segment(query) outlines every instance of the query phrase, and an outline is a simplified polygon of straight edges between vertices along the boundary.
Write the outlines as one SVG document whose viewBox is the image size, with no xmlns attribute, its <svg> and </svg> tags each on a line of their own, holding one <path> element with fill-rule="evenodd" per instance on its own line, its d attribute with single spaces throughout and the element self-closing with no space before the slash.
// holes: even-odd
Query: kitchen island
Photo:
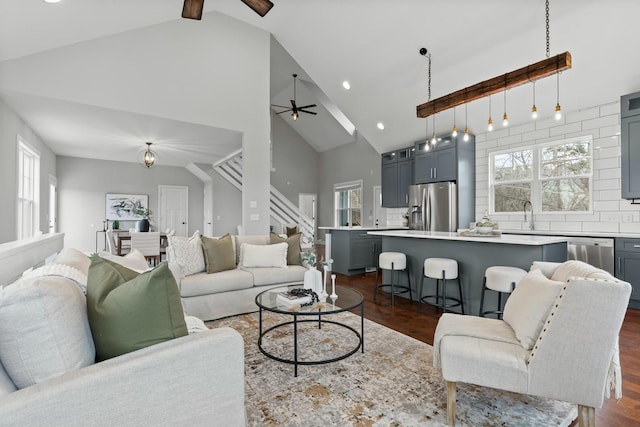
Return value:
<svg viewBox="0 0 640 427">
<path fill-rule="evenodd" d="M 356 226 L 352 227 L 344 226 L 338 226 L 336 227 L 317 227 L 321 230 L 325 230 L 325 255 L 327 259 L 333 259 L 332 271 L 346 275 L 361 274 L 367 271 L 375 270 L 378 260 L 378 256 L 382 249 L 382 237 L 366 234 L 370 231 L 391 230 L 401 229 L 404 227 L 366 227 Z"/>
<path fill-rule="evenodd" d="M 406 254 L 409 268 L 414 299 L 418 300 L 418 292 L 422 276 L 423 263 L 426 258 L 449 258 L 457 261 L 462 288 L 466 314 L 478 315 L 484 275 L 486 268 L 497 265 L 518 267 L 528 271 L 533 261 L 543 261 L 562 262 L 567 259 L 567 238 L 560 236 L 514 235 L 463 236 L 452 232 L 436 232 L 412 230 L 403 230 L 383 231 L 368 231 L 371 236 L 380 236 L 382 240 L 382 252 L 401 252 Z M 497 293 L 488 291 L 485 297 L 485 309 L 493 309 L 497 304 Z M 425 279 L 424 295 L 435 294 L 435 279 Z M 451 293 L 456 295 L 455 287 L 451 287 Z M 389 280 L 385 274 L 385 282 Z"/>
</svg>

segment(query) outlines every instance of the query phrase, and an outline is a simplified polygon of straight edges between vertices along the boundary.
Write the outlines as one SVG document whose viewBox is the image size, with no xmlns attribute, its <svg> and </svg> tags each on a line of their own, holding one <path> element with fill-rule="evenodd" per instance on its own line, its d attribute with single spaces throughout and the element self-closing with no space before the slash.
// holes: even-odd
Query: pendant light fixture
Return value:
<svg viewBox="0 0 640 427">
<path fill-rule="evenodd" d="M 469 139 L 468 120 L 468 106 L 465 102 L 465 127 L 464 132 L 463 141 L 467 142 Z"/>
<path fill-rule="evenodd" d="M 536 99 L 536 81 L 533 81 L 533 105 L 531 111 L 531 116 L 533 120 L 537 119 L 538 115 L 535 99 Z"/>
<path fill-rule="evenodd" d="M 561 107 L 559 103 L 559 80 L 560 74 L 558 71 L 557 76 L 557 102 L 555 108 L 555 120 L 560 120 L 562 117 Z"/>
<path fill-rule="evenodd" d="M 493 131 L 493 122 L 491 116 L 491 109 L 492 105 L 491 100 L 492 102 L 491 95 L 489 97 L 489 114 L 488 125 L 487 129 L 489 132 Z"/>
<path fill-rule="evenodd" d="M 454 106 L 453 111 L 453 120 L 452 137 L 456 138 L 455 137 L 458 135 L 456 123 L 456 110 Z"/>
<path fill-rule="evenodd" d="M 144 165 L 148 168 L 150 168 L 154 166 L 157 160 L 157 154 L 153 151 L 151 149 L 152 142 L 146 142 L 147 148 L 143 153 L 142 157 L 142 161 Z"/>
<path fill-rule="evenodd" d="M 504 93 L 504 108 L 503 121 L 502 123 L 503 127 L 507 127 L 509 123 L 508 121 L 507 108 L 507 91 L 505 88 Z"/>
<path fill-rule="evenodd" d="M 433 121 L 432 125 L 433 129 L 433 133 L 431 141 L 431 145 L 435 147 L 437 140 L 435 129 L 435 115 L 433 115 Z"/>
</svg>

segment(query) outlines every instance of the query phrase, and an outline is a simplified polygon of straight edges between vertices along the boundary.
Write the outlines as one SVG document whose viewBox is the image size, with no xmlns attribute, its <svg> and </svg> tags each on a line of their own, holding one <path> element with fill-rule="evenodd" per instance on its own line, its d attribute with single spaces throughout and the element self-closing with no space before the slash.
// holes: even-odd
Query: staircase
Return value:
<svg viewBox="0 0 640 427">
<path fill-rule="evenodd" d="M 304 213 L 273 186 L 271 184 L 270 189 L 270 215 L 273 223 L 287 225 L 297 224 L 302 235 L 301 242 L 303 248 L 312 246 L 315 239 L 315 227 L 314 220 Z M 230 158 L 219 164 L 214 165 L 213 169 L 220 175 L 240 191 L 242 191 L 242 184 L 243 170 L 242 153 Z"/>
</svg>

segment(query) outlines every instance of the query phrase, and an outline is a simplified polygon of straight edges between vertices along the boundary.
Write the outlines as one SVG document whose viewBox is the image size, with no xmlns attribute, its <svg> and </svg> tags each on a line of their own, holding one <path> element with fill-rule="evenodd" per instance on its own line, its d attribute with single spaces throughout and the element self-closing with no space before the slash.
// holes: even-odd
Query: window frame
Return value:
<svg viewBox="0 0 640 427">
<path fill-rule="evenodd" d="M 362 226 L 363 218 L 363 179 L 351 181 L 334 184 L 333 210 L 334 212 L 334 226 L 341 226 L 339 219 L 340 217 L 339 212 L 346 209 L 349 213 L 347 222 L 353 226 L 353 217 L 352 212 L 357 209 L 360 212 L 360 226 Z M 357 189 L 360 193 L 360 206 L 357 208 L 351 207 L 351 194 L 349 194 L 347 198 L 348 202 L 348 206 L 345 208 L 338 208 L 338 202 L 339 192 L 348 191 L 350 192 Z"/>
<path fill-rule="evenodd" d="M 16 162 L 17 166 L 16 199 L 17 203 L 16 210 L 16 226 L 17 240 L 21 240 L 34 236 L 39 229 L 40 181 L 40 160 L 41 156 L 39 151 L 18 135 L 17 142 Z M 31 161 L 31 172 L 28 177 L 30 182 L 29 189 L 29 198 L 25 198 L 25 184 L 26 178 L 24 169 L 26 164 L 26 160 Z M 25 205 L 29 204 L 30 220 L 30 224 L 25 224 Z"/>
<path fill-rule="evenodd" d="M 555 215 L 584 215 L 593 213 L 593 186 L 594 164 L 593 154 L 594 150 L 592 134 L 583 136 L 551 141 L 545 143 L 519 146 L 501 150 L 489 151 L 488 156 L 488 210 L 491 215 L 511 215 L 515 212 L 499 212 L 495 211 L 495 179 L 494 158 L 497 155 L 511 153 L 518 151 L 532 150 L 532 176 L 531 180 L 525 182 L 531 182 L 531 197 L 532 209 L 534 214 Z M 541 156 L 542 150 L 548 147 L 570 144 L 580 142 L 588 142 L 589 146 L 588 152 L 589 156 L 590 173 L 578 175 L 559 177 L 542 177 L 542 165 Z M 583 211 L 543 211 L 542 194 L 542 182 L 551 180 L 566 179 L 569 178 L 587 178 L 589 182 L 589 196 L 588 209 Z"/>
</svg>

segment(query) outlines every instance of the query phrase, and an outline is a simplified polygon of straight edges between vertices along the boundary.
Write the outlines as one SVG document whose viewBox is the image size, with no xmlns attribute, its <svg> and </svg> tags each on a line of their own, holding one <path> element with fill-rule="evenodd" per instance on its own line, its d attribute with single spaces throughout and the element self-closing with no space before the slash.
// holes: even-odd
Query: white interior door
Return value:
<svg viewBox="0 0 640 427">
<path fill-rule="evenodd" d="M 307 217 L 311 218 L 312 222 L 313 232 L 313 236 L 310 236 L 312 242 L 314 241 L 317 234 L 316 229 L 317 225 L 316 223 L 317 209 L 316 198 L 317 198 L 316 194 L 310 193 L 299 193 L 299 202 L 298 207 Z"/>
<path fill-rule="evenodd" d="M 381 186 L 374 186 L 373 189 L 373 226 L 385 227 L 387 224 L 386 212 L 386 208 L 382 207 Z"/>
<path fill-rule="evenodd" d="M 213 234 L 213 187 L 212 183 L 207 183 L 204 185 L 203 206 L 203 235 L 208 236 L 212 236 Z"/>
<path fill-rule="evenodd" d="M 177 236 L 188 236 L 188 187 L 184 186 L 178 186 L 160 185 L 158 191 L 159 199 L 158 203 L 157 230 L 164 231 L 167 229 L 174 229 Z"/>
</svg>

